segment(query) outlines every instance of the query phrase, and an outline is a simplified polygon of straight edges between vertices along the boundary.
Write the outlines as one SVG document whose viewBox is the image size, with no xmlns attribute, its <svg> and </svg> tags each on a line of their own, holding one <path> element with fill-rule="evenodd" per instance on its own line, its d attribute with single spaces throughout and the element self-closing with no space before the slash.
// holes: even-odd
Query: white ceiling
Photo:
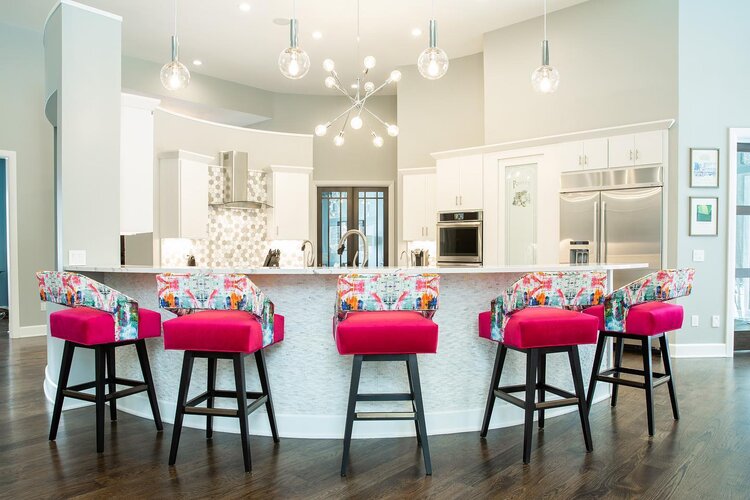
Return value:
<svg viewBox="0 0 750 500">
<path fill-rule="evenodd" d="M 289 43 L 288 27 L 275 24 L 274 19 L 291 17 L 292 0 L 179 0 L 178 32 L 181 43 L 181 59 L 192 71 L 277 92 L 315 94 L 331 94 L 322 84 L 325 75 L 321 65 L 324 58 L 333 58 L 344 83 L 354 79 L 365 55 L 374 55 L 379 63 L 370 75 L 375 82 L 383 81 L 394 67 L 416 63 L 417 56 L 428 45 L 427 30 L 431 10 L 431 0 L 360 0 L 360 57 L 358 61 L 356 42 L 356 0 L 297 0 L 297 15 L 300 25 L 300 46 L 309 53 L 312 63 L 310 73 L 303 79 L 294 81 L 286 79 L 279 73 L 276 63 L 279 54 Z M 483 33 L 541 15 L 543 0 L 437 0 L 438 44 L 451 58 L 481 52 Z M 157 62 L 166 62 L 170 56 L 170 37 L 173 27 L 173 0 L 80 0 L 85 4 L 123 16 L 123 51 L 125 55 Z M 41 31 L 46 17 L 56 0 L 0 0 L 0 22 L 6 22 Z M 564 8 L 587 0 L 548 0 L 550 11 Z M 250 12 L 241 12 L 238 5 L 243 2 L 251 4 Z M 423 35 L 414 38 L 411 31 L 420 27 Z M 322 32 L 321 40 L 312 39 L 313 30 Z M 203 60 L 203 65 L 198 69 L 191 63 L 195 59 Z"/>
</svg>

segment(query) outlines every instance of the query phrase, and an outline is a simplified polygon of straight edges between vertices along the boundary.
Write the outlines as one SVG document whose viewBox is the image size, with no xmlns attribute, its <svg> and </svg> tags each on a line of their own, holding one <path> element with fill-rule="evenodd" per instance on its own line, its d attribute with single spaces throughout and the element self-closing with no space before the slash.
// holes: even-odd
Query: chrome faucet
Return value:
<svg viewBox="0 0 750 500">
<path fill-rule="evenodd" d="M 303 260 L 305 268 L 313 267 L 315 263 L 315 249 L 314 245 L 311 241 L 307 239 L 303 241 L 301 249 L 303 253 Z M 306 250 L 308 244 L 310 249 L 309 258 Z"/>
<path fill-rule="evenodd" d="M 361 267 L 366 267 L 368 264 L 368 243 L 367 238 L 363 232 L 356 229 L 350 229 L 343 234 L 339 242 L 337 251 L 338 255 L 342 255 L 345 248 L 346 240 L 350 235 L 355 234 L 359 236 L 363 240 L 364 246 L 364 259 L 360 266 Z M 358 252 L 358 250 L 354 255 L 353 263 L 356 263 Z"/>
<path fill-rule="evenodd" d="M 407 250 L 403 250 L 400 255 L 399 258 L 399 264 L 401 261 L 402 257 L 405 258 L 406 262 L 406 267 L 409 268 L 409 265 L 410 263 L 408 255 Z"/>
</svg>

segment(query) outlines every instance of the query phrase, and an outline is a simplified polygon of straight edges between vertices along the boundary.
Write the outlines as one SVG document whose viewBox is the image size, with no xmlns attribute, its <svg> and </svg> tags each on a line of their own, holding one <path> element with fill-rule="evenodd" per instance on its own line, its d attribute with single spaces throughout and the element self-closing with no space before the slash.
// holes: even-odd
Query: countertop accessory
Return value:
<svg viewBox="0 0 750 500">
<path fill-rule="evenodd" d="M 306 239 L 303 242 L 301 249 L 303 253 L 303 262 L 305 268 L 313 267 L 315 264 L 315 249 L 314 245 L 311 241 Z M 309 255 L 306 249 L 309 247 L 310 249 Z"/>
</svg>

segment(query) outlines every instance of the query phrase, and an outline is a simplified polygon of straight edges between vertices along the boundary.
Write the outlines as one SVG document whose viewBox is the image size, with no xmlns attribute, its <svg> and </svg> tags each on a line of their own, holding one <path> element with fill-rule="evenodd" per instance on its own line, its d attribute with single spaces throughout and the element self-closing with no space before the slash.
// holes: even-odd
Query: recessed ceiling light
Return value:
<svg viewBox="0 0 750 500">
<path fill-rule="evenodd" d="M 312 34 L 313 39 L 318 40 L 320 40 L 322 37 L 322 33 L 319 31 L 314 31 Z"/>
<path fill-rule="evenodd" d="M 351 83 L 351 88 L 353 89 L 357 89 L 358 87 L 359 86 L 355 83 L 353 83 L 352 85 Z"/>
<path fill-rule="evenodd" d="M 203 64 L 201 60 L 197 59 L 193 60 L 193 65 L 197 66 L 201 66 Z"/>
<path fill-rule="evenodd" d="M 411 32 L 411 35 L 416 38 L 422 35 L 422 30 L 419 28 L 413 28 Z"/>
<path fill-rule="evenodd" d="M 250 3 L 244 2 L 239 5 L 239 9 L 244 12 L 249 12 L 251 9 L 251 5 L 249 4 Z"/>
</svg>

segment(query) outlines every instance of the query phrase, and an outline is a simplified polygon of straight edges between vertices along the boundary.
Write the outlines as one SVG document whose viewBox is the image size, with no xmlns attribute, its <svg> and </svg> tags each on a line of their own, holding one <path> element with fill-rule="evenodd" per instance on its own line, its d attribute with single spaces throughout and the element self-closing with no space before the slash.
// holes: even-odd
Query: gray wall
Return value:
<svg viewBox="0 0 750 500">
<path fill-rule="evenodd" d="M 44 63 L 42 34 L 0 23 L 0 68 L 13 68 L 0 77 L 0 149 L 15 151 L 17 155 L 18 223 L 20 310 L 20 326 L 38 325 L 45 323 L 45 315 L 40 311 L 35 271 L 54 268 L 54 262 L 53 161 L 52 144 L 53 130 L 44 116 Z"/>
<path fill-rule="evenodd" d="M 484 140 L 484 88 L 483 55 L 480 53 L 451 60 L 448 73 L 441 79 L 434 81 L 423 79 L 414 65 L 400 68 L 403 76 L 398 88 L 398 112 L 400 132 L 398 148 L 398 169 L 434 166 L 435 162 L 429 154 L 434 152 L 482 145 Z"/>
<path fill-rule="evenodd" d="M 548 16 L 548 33 L 551 63 L 561 72 L 561 82 L 558 91 L 550 96 L 534 93 L 530 83 L 530 74 L 541 63 L 542 18 L 537 18 L 484 34 L 485 109 L 485 139 L 487 144 L 676 117 L 677 111 L 677 0 L 593 0 L 552 13 Z M 687 35 L 699 39 L 703 38 L 694 32 Z"/>
</svg>

